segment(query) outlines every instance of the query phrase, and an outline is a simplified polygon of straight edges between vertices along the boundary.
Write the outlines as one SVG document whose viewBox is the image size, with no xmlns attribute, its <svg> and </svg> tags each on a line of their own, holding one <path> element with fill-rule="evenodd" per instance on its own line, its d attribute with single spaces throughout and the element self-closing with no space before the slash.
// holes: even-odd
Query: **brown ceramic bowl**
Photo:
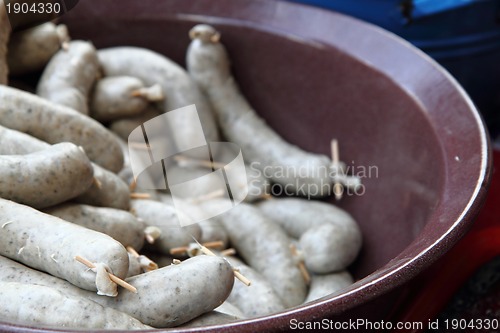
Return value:
<svg viewBox="0 0 500 333">
<path fill-rule="evenodd" d="M 364 244 L 358 259 L 350 268 L 358 282 L 337 295 L 266 317 L 251 319 L 210 329 L 220 331 L 258 332 L 289 328 L 289 320 L 308 321 L 329 318 L 338 321 L 361 318 L 376 320 L 388 318 L 404 288 L 400 287 L 447 251 L 470 227 L 484 199 L 490 173 L 488 137 L 480 117 L 467 95 L 451 76 L 429 58 L 406 42 L 379 28 L 339 14 L 285 2 L 264 0 L 112 0 L 100 1 L 80 0 L 79 5 L 63 18 L 73 37 L 91 40 L 98 48 L 122 45 L 146 47 L 162 53 L 182 64 L 189 41 L 187 31 L 196 23 L 205 22 L 217 26 L 232 58 L 234 74 L 247 98 L 259 113 L 287 140 L 309 151 L 328 154 L 330 138 L 336 137 L 340 141 L 341 157 L 359 173 L 365 168 L 365 194 L 345 197 L 340 204 L 356 218 L 362 228 Z M 21 328 L 0 324 L 0 330 L 16 331 Z"/>
</svg>

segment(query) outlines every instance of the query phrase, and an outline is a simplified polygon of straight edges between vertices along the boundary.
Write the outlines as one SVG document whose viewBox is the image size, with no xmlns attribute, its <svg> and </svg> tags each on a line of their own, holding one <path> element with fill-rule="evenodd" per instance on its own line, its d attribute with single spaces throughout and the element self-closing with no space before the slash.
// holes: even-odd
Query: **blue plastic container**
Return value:
<svg viewBox="0 0 500 333">
<path fill-rule="evenodd" d="M 290 0 L 295 2 L 299 2 L 337 11 L 378 25 L 403 37 L 435 59 L 453 75 L 467 91 L 481 111 L 491 133 L 494 137 L 500 134 L 500 0 L 338 0 Z"/>
</svg>

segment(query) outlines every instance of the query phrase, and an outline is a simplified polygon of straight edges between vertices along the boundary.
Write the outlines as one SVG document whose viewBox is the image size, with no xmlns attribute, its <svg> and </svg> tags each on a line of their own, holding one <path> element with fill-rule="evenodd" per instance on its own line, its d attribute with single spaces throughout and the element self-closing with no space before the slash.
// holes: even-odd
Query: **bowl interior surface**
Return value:
<svg viewBox="0 0 500 333">
<path fill-rule="evenodd" d="M 264 26 L 250 26 L 241 22 L 215 17 L 194 17 L 179 15 L 168 15 L 162 20 L 137 19 L 131 16 L 122 20 L 98 17 L 91 20 L 71 20 L 71 15 L 66 20 L 73 37 L 90 40 L 99 48 L 128 45 L 148 48 L 166 55 L 184 66 L 186 50 L 190 40 L 187 33 L 194 24 L 208 21 L 220 31 L 231 58 L 233 71 L 242 91 L 255 109 L 272 127 L 288 141 L 312 152 L 329 154 L 330 139 L 339 139 L 341 158 L 354 172 L 363 178 L 365 192 L 347 198 L 339 204 L 350 211 L 362 227 L 364 239 L 363 251 L 352 270 L 357 278 L 361 278 L 381 267 L 403 250 L 420 233 L 436 205 L 444 184 L 444 160 L 438 138 L 426 113 L 418 102 L 395 82 L 376 69 L 334 47 L 299 39 Z"/>
<path fill-rule="evenodd" d="M 232 61 L 232 69 L 242 91 L 256 111 L 285 139 L 311 152 L 329 154 L 330 139 L 339 139 L 341 160 L 345 161 L 352 172 L 361 177 L 364 185 L 363 192 L 347 196 L 338 204 L 353 215 L 361 227 L 364 239 L 362 251 L 350 270 L 359 281 L 339 295 L 262 319 L 253 319 L 238 325 L 238 329 L 251 331 L 250 324 L 263 329 L 285 327 L 290 318 L 311 318 L 317 316 L 350 316 L 351 309 L 380 295 L 405 282 L 446 251 L 467 230 L 484 196 L 489 177 L 487 137 L 480 119 L 468 98 L 450 77 L 425 56 L 397 38 L 377 28 L 338 14 L 282 2 L 251 0 L 145 1 L 109 0 L 104 2 L 83 1 L 63 19 L 74 39 L 90 39 L 97 48 L 127 45 L 145 47 L 166 55 L 182 65 L 189 42 L 188 31 L 195 23 L 210 23 L 220 31 Z"/>
</svg>

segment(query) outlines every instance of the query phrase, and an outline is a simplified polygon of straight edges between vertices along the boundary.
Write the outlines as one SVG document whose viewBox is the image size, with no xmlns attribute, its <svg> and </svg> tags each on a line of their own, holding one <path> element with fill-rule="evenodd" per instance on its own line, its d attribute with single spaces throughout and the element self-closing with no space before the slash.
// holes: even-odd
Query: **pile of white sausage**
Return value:
<svg viewBox="0 0 500 333">
<path fill-rule="evenodd" d="M 306 176 L 296 175 L 266 179 L 247 170 L 248 182 L 266 194 L 270 184 L 293 185 L 331 183 L 335 180 L 315 175 L 314 168 L 337 168 L 328 157 L 306 152 L 286 142 L 263 121 L 244 98 L 231 74 L 228 55 L 216 30 L 208 25 L 197 25 L 188 33 L 192 40 L 187 53 L 187 71 L 164 56 L 149 50 L 135 47 L 120 47 L 98 50 L 88 41 L 70 41 L 65 26 L 48 23 L 12 34 L 0 2 L 0 321 L 30 325 L 85 329 L 137 329 L 204 326 L 271 314 L 335 293 L 354 282 L 346 269 L 355 259 L 361 247 L 361 232 L 350 214 L 333 205 L 297 197 L 279 198 L 249 195 L 244 202 L 223 214 L 206 221 L 181 228 L 165 227 L 177 217 L 169 192 L 134 188 L 126 141 L 131 130 L 163 112 L 195 104 L 208 141 L 220 141 L 219 130 L 225 139 L 240 145 L 246 164 L 257 161 L 262 166 L 307 166 L 312 169 Z M 36 91 L 29 92 L 8 86 L 7 78 L 43 70 Z M 177 172 L 199 175 L 204 166 L 179 163 Z M 208 211 L 219 203 L 217 198 L 197 203 L 199 208 Z M 335 179 L 346 186 L 357 186 L 357 179 L 339 176 Z M 180 120 L 175 126 L 189 133 L 190 123 Z M 201 244 L 217 243 L 220 248 L 211 251 Z M 121 280 L 132 287 L 127 290 L 119 286 Z M 228 247 L 234 248 L 237 256 L 229 256 Z M 235 275 L 247 283 L 235 281 Z"/>
</svg>

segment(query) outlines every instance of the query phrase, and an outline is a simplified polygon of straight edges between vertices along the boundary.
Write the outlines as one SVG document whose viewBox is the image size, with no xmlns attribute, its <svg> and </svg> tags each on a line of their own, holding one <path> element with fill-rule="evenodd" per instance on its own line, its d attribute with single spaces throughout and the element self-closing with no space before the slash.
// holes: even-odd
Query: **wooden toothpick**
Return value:
<svg viewBox="0 0 500 333">
<path fill-rule="evenodd" d="M 143 255 L 141 256 L 133 247 L 129 246 L 126 247 L 127 252 L 128 252 L 137 259 L 138 259 L 142 269 L 147 272 L 150 271 L 158 269 L 158 265 L 153 261 L 147 257 Z"/>
<path fill-rule="evenodd" d="M 145 238 L 148 243 L 150 244 L 154 244 L 155 240 L 150 234 L 145 234 Z"/>
<path fill-rule="evenodd" d="M 204 246 L 208 248 L 220 248 L 224 246 L 224 242 L 220 241 L 211 241 L 213 242 L 208 242 L 201 244 L 197 242 L 195 243 L 200 246 Z M 170 249 L 170 254 L 173 255 L 184 253 L 190 250 L 192 248 L 189 246 L 181 246 L 183 247 L 178 247 Z"/>
<path fill-rule="evenodd" d="M 94 176 L 92 181 L 93 183 L 99 190 L 102 189 L 102 184 L 100 180 L 95 177 Z"/>
<path fill-rule="evenodd" d="M 233 248 L 228 248 L 230 249 L 226 249 L 220 252 L 220 255 L 224 257 L 229 256 L 234 256 L 236 254 L 236 250 Z"/>
<path fill-rule="evenodd" d="M 146 99 L 147 101 L 154 102 L 162 101 L 164 99 L 164 95 L 161 87 L 158 83 L 149 87 L 143 87 L 135 90 L 131 92 L 130 96 L 135 97 L 140 97 Z"/>
<path fill-rule="evenodd" d="M 233 271 L 234 275 L 236 278 L 247 286 L 249 286 L 251 285 L 251 281 L 239 272 L 239 270 L 233 267 Z M 200 244 L 202 253 L 212 256 L 216 256 L 216 254 L 212 252 L 212 251 Z"/>
<path fill-rule="evenodd" d="M 137 182 L 135 178 L 134 178 L 130 184 L 129 187 L 130 192 L 136 191 L 135 190 L 137 186 Z"/>
<path fill-rule="evenodd" d="M 172 255 L 175 255 L 185 253 L 189 248 L 186 246 L 182 246 L 184 247 L 178 247 L 170 249 L 169 253 Z"/>
<path fill-rule="evenodd" d="M 223 189 L 219 189 L 197 197 L 193 198 L 189 200 L 192 204 L 196 204 L 207 201 L 208 200 L 219 198 L 223 196 L 227 192 Z"/>
<path fill-rule="evenodd" d="M 332 163 L 333 165 L 338 167 L 339 165 L 339 155 L 338 140 L 336 139 L 332 139 L 331 142 L 331 151 Z M 336 200 L 340 200 L 342 198 L 343 194 L 343 185 L 336 180 L 335 181 L 333 189 L 333 190 Z"/>
<path fill-rule="evenodd" d="M 291 244 L 290 247 L 291 252 L 294 257 L 299 258 L 298 264 L 297 264 L 300 271 L 307 285 L 308 284 L 309 284 L 311 279 L 310 275 L 306 267 L 303 259 L 301 257 L 300 259 L 300 254 L 295 244 Z"/>
<path fill-rule="evenodd" d="M 129 142 L 128 145 L 133 148 L 145 150 L 148 150 L 149 148 L 147 144 L 140 142 Z"/>
<path fill-rule="evenodd" d="M 144 233 L 146 241 L 150 244 L 154 244 L 154 243 L 161 235 L 161 231 L 158 227 L 154 226 L 149 226 L 144 229 Z"/>
<path fill-rule="evenodd" d="M 251 281 L 248 279 L 237 270 L 239 269 L 235 269 L 233 266 L 233 273 L 236 278 L 247 286 L 249 286 L 251 285 Z M 200 250 L 203 254 L 211 256 L 218 256 L 208 248 L 199 243 L 193 236 L 194 241 L 200 246 Z"/>
<path fill-rule="evenodd" d="M 270 200 L 274 199 L 274 196 L 269 193 L 265 193 L 261 195 L 260 198 L 264 200 Z"/>
<path fill-rule="evenodd" d="M 224 242 L 222 241 L 210 241 L 212 242 L 208 242 L 202 243 L 202 246 L 204 246 L 208 248 L 220 248 L 224 247 Z"/>
<path fill-rule="evenodd" d="M 214 256 L 218 256 L 209 249 L 200 244 L 199 243 L 201 252 L 205 254 L 205 255 Z"/>
<path fill-rule="evenodd" d="M 111 280 L 117 284 L 130 291 L 134 293 L 137 293 L 137 289 L 123 280 L 112 274 L 108 272 L 108 274 Z M 92 269 L 97 267 L 93 264 L 93 263 L 82 257 L 77 255 L 76 257 L 75 255 L 75 260 L 76 260 L 83 264 Z"/>
<path fill-rule="evenodd" d="M 236 269 L 233 268 L 233 272 L 235 277 L 247 286 L 249 286 L 251 285 L 251 281 L 243 275 Z"/>
<path fill-rule="evenodd" d="M 199 166 L 209 168 L 224 168 L 226 165 L 222 163 L 214 161 L 214 162 L 207 160 L 191 158 L 186 156 L 180 155 L 178 155 L 174 157 L 175 161 L 177 161 L 180 167 L 181 166 Z"/>
<path fill-rule="evenodd" d="M 128 252 L 134 256 L 136 258 L 138 258 L 140 256 L 138 252 L 132 247 L 131 246 L 127 246 L 126 248 L 127 252 Z"/>
<path fill-rule="evenodd" d="M 151 197 L 151 195 L 147 193 L 139 193 L 133 192 L 131 193 L 130 194 L 130 198 L 133 199 L 150 199 Z"/>
</svg>

